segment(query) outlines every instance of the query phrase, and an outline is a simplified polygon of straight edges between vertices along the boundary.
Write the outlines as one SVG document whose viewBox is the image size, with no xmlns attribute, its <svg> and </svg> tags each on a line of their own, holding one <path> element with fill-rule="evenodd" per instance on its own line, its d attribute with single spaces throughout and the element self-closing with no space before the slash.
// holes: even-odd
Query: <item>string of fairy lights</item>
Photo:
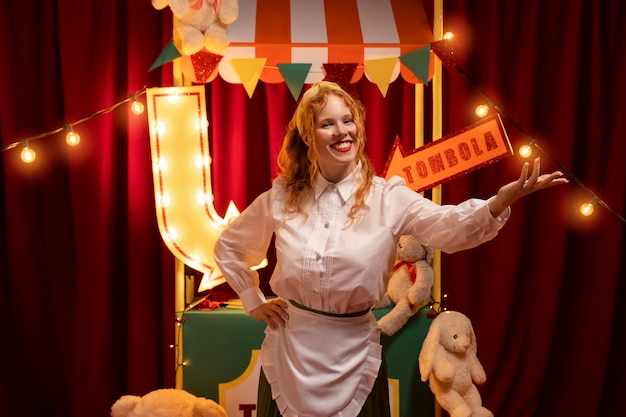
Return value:
<svg viewBox="0 0 626 417">
<path fill-rule="evenodd" d="M 61 126 L 49 131 L 21 139 L 0 147 L 0 152 L 4 152 L 21 146 L 20 156 L 23 162 L 28 164 L 32 163 L 36 160 L 37 154 L 29 144 L 37 140 L 51 137 L 64 131 L 66 132 L 65 138 L 67 145 L 73 147 L 79 145 L 81 138 L 80 134 L 74 130 L 75 126 L 88 121 L 99 116 L 110 112 L 127 103 L 130 103 L 130 109 L 136 115 L 140 115 L 144 113 L 144 104 L 139 101 L 138 97 L 144 94 L 147 88 L 147 84 L 140 89 L 131 94 L 124 99 L 107 107 L 85 116 L 72 122 L 65 123 Z"/>
<path fill-rule="evenodd" d="M 540 146 L 537 140 L 529 134 L 499 106 L 493 100 L 470 76 L 464 69 L 457 65 L 454 65 L 455 70 L 460 73 L 483 98 L 487 100 L 487 104 L 482 104 L 476 107 L 475 114 L 479 117 L 483 117 L 487 115 L 492 108 L 513 125 L 522 135 L 528 139 L 528 143 L 521 146 L 518 151 L 519 155 L 524 158 L 528 158 L 532 155 L 534 147 L 556 164 L 563 173 L 580 187 L 590 196 L 590 200 L 580 205 L 579 210 L 582 215 L 587 217 L 592 215 L 594 211 L 594 206 L 598 204 L 603 207 L 622 222 L 626 224 L 626 220 L 588 187 L 572 172 L 565 167 L 562 163 Z"/>
<path fill-rule="evenodd" d="M 531 157 L 534 147 L 556 164 L 563 173 L 589 195 L 590 199 L 579 207 L 580 213 L 584 216 L 591 216 L 596 205 L 600 205 L 623 223 L 626 224 L 626 219 L 609 206 L 602 198 L 583 183 L 578 177 L 547 151 L 500 107 L 494 101 L 469 75 L 464 69 L 454 63 L 454 69 L 465 77 L 472 86 L 488 103 L 476 106 L 475 113 L 478 117 L 484 117 L 493 109 L 506 119 L 528 139 L 528 143 L 520 147 L 518 151 L 519 155 L 525 158 Z M 136 115 L 142 115 L 144 111 L 144 104 L 137 98 L 145 94 L 148 84 L 148 83 L 122 100 L 102 109 L 76 120 L 64 124 L 52 130 L 28 137 L 20 139 L 6 145 L 0 146 L 0 153 L 21 147 L 20 156 L 23 162 L 29 164 L 35 162 L 37 154 L 29 144 L 37 140 L 51 137 L 65 131 L 66 144 L 73 147 L 79 145 L 81 141 L 81 136 L 76 130 L 76 126 L 104 114 L 111 112 L 125 104 L 129 104 L 131 112 Z"/>
</svg>

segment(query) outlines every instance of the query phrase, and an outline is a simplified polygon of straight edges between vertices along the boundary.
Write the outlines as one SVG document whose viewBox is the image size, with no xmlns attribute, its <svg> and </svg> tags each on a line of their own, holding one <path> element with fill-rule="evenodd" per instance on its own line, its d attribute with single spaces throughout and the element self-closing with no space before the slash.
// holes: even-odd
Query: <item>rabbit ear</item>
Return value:
<svg viewBox="0 0 626 417">
<path fill-rule="evenodd" d="M 421 377 L 421 381 L 426 381 L 431 373 L 433 361 L 440 346 L 440 328 L 439 321 L 436 317 L 432 322 L 422 345 L 418 360 Z"/>
<path fill-rule="evenodd" d="M 468 318 L 467 320 L 470 332 L 470 349 L 474 351 L 476 354 L 477 350 L 477 342 L 475 334 L 471 321 Z"/>
</svg>

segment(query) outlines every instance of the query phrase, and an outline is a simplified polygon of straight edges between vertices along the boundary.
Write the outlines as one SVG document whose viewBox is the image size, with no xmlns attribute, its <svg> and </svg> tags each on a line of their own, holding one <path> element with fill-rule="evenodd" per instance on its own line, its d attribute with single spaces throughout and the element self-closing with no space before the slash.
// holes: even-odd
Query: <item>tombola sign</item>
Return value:
<svg viewBox="0 0 626 417">
<path fill-rule="evenodd" d="M 404 151 L 398 138 L 395 141 L 385 167 L 383 176 L 388 179 L 395 175 L 404 178 L 407 186 L 418 192 L 426 190 L 506 157 L 513 154 L 511 146 L 499 114 L 494 114 L 445 137 L 408 152 Z"/>
</svg>

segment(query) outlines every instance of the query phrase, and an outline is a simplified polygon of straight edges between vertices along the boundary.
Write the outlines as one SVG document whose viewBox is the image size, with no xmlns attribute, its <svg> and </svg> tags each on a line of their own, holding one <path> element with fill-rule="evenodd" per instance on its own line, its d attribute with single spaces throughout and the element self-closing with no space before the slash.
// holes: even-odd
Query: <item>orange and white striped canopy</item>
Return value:
<svg viewBox="0 0 626 417">
<path fill-rule="evenodd" d="M 364 60 L 398 57 L 431 43 L 433 35 L 421 0 L 239 0 L 239 18 L 227 27 L 230 43 L 219 65 L 219 74 L 228 82 L 239 83 L 239 77 L 230 63 L 233 58 L 266 58 L 260 78 L 263 82 L 274 83 L 284 81 L 277 64 L 303 63 L 312 64 L 305 83 L 318 81 L 324 78 L 323 64 L 356 63 L 362 75 Z M 413 73 L 398 63 L 394 79 L 400 74 L 409 82 L 419 82 Z"/>
</svg>

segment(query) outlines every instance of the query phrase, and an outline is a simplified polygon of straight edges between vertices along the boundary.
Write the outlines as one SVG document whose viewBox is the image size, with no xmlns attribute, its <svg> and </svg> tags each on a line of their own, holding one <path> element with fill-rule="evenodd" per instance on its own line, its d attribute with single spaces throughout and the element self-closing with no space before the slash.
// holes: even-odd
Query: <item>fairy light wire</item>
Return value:
<svg viewBox="0 0 626 417">
<path fill-rule="evenodd" d="M 61 132 L 68 130 L 68 126 L 74 127 L 78 124 L 82 123 L 107 113 L 111 112 L 122 105 L 136 100 L 138 96 L 145 94 L 152 77 L 150 77 L 148 81 L 139 89 L 124 99 L 109 106 L 92 113 L 84 116 L 72 122 L 66 122 L 61 126 L 52 130 L 18 140 L 9 144 L 0 146 L 0 153 L 17 147 L 25 143 L 32 142 L 44 138 L 49 137 Z"/>
<path fill-rule="evenodd" d="M 626 224 L 626 219 L 614 210 L 595 193 L 590 189 L 573 173 L 569 170 L 558 160 L 543 148 L 536 139 L 529 134 L 499 106 L 495 102 L 470 76 L 464 69 L 455 63 L 454 67 L 456 71 L 463 75 L 464 77 L 475 90 L 488 101 L 493 108 L 517 129 L 522 134 L 530 141 L 529 146 L 534 146 L 542 153 L 548 157 L 553 163 L 559 167 L 561 171 L 579 186 L 587 193 L 591 195 L 593 200 L 604 208 L 623 223 Z"/>
</svg>

